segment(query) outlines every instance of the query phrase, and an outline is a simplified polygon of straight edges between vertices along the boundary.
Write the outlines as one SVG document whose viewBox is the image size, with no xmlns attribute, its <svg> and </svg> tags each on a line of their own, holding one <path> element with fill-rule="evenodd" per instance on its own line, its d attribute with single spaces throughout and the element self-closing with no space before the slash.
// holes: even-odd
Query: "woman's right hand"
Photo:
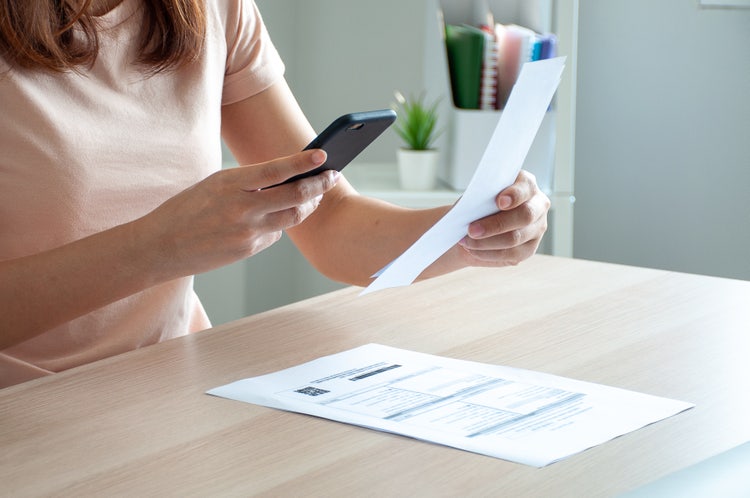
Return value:
<svg viewBox="0 0 750 498">
<path fill-rule="evenodd" d="M 323 195 L 336 184 L 338 173 L 333 171 L 270 188 L 297 174 L 306 172 L 324 163 L 327 155 L 321 150 L 310 150 L 264 163 L 219 171 L 166 201 L 152 212 L 134 222 L 133 233 L 145 254 L 152 255 L 151 267 L 161 273 L 159 280 L 201 273 L 253 255 L 268 247 L 280 239 L 282 231 L 302 222 L 316 209 Z"/>
</svg>

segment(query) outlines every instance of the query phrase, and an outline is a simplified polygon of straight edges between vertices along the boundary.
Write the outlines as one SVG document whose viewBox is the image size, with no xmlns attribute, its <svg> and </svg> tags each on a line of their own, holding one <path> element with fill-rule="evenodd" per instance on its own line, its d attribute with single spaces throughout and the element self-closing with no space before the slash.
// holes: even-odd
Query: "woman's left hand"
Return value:
<svg viewBox="0 0 750 498">
<path fill-rule="evenodd" d="M 535 253 L 547 228 L 547 214 L 551 204 L 549 199 L 539 188 L 533 174 L 522 170 L 514 183 L 498 194 L 496 201 L 499 212 L 473 222 L 469 226 L 468 235 L 459 242 L 466 264 L 473 266 L 498 267 L 518 264 Z"/>
</svg>

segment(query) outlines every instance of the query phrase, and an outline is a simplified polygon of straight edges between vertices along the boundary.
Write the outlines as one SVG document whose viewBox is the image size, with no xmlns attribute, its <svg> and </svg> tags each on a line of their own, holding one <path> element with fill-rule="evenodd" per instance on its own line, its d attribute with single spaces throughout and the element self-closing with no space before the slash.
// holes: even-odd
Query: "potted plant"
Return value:
<svg viewBox="0 0 750 498">
<path fill-rule="evenodd" d="M 402 188 L 409 190 L 429 190 L 435 188 L 437 181 L 437 173 L 439 154 L 438 150 L 434 147 L 434 142 L 441 132 L 436 128 L 438 117 L 438 101 L 427 103 L 423 94 L 416 98 L 407 99 L 399 92 L 395 92 L 396 101 L 394 108 L 397 114 L 397 119 L 393 129 L 406 145 L 398 150 L 398 160 L 399 176 Z"/>
</svg>

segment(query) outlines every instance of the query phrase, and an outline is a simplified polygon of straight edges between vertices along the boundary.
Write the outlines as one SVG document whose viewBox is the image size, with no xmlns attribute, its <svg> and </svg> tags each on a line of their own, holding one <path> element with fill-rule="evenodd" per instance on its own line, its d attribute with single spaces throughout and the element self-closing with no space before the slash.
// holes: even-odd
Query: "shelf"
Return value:
<svg viewBox="0 0 750 498">
<path fill-rule="evenodd" d="M 351 184 L 363 195 L 408 208 L 426 208 L 444 205 L 451 205 L 456 202 L 462 193 L 447 187 L 428 191 L 413 191 L 401 189 L 399 183 L 397 165 L 390 163 L 353 163 L 344 170 L 344 175 Z"/>
</svg>

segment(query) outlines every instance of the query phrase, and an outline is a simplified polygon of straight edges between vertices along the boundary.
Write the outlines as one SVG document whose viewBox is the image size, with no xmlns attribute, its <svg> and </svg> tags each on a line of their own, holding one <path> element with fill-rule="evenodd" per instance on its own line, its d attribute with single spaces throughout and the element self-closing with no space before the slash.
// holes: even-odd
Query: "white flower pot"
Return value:
<svg viewBox="0 0 750 498">
<path fill-rule="evenodd" d="M 431 190 L 435 188 L 437 184 L 437 174 L 439 153 L 437 149 L 423 150 L 398 149 L 398 164 L 400 183 L 402 188 L 406 190 Z"/>
</svg>

